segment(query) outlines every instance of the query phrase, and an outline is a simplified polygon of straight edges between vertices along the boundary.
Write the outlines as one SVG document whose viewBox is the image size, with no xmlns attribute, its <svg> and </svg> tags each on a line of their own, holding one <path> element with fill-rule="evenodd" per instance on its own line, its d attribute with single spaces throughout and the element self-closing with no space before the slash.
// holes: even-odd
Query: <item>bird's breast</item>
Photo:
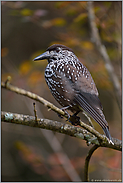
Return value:
<svg viewBox="0 0 123 183">
<path fill-rule="evenodd" d="M 73 101 L 74 101 L 75 94 L 83 92 L 93 93 L 97 95 L 98 95 L 98 91 L 97 90 L 94 82 L 89 72 L 84 65 L 76 60 L 74 62 L 71 60 L 69 60 L 65 61 L 62 60 L 58 61 L 50 62 L 47 66 L 45 70 L 45 79 L 48 86 L 51 91 L 52 94 L 57 101 L 63 106 L 71 105 L 75 105 Z"/>
<path fill-rule="evenodd" d="M 55 63 L 47 66 L 45 70 L 45 79 L 48 86 L 51 92 L 54 97 L 63 107 L 66 106 L 70 105 L 74 105 L 72 101 L 73 101 L 74 95 L 74 89 L 72 87 L 71 79 L 73 76 L 69 74 L 71 68 L 66 65 L 60 64 L 61 63 L 55 64 Z"/>
</svg>

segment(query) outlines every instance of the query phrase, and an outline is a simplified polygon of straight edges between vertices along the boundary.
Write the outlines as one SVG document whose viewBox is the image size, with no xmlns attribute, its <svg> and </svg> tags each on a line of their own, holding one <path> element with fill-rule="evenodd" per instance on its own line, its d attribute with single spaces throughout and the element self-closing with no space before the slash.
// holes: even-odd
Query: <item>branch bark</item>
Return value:
<svg viewBox="0 0 123 183">
<path fill-rule="evenodd" d="M 51 120 L 45 119 L 38 119 L 36 113 L 35 106 L 34 108 L 35 116 L 24 115 L 22 114 L 18 114 L 7 112 L 1 112 L 1 120 L 4 122 L 12 123 L 30 126 L 32 127 L 36 127 L 51 130 L 57 132 L 62 133 L 75 137 L 79 138 L 86 141 L 87 145 L 94 144 L 95 144 L 94 147 L 107 147 L 113 149 L 117 150 L 122 151 L 122 143 L 120 140 L 112 138 L 112 140 L 114 143 L 115 144 L 110 144 L 106 136 L 102 135 L 91 127 L 84 123 L 80 120 L 80 126 L 84 128 L 84 129 L 70 125 Z M 8 78 L 5 83 L 3 82 L 1 82 L 1 87 L 17 93 L 28 97 L 37 101 L 38 101 L 57 113 L 65 117 L 66 118 L 68 118 L 65 113 L 65 112 L 55 106 L 51 103 L 47 101 L 41 97 L 35 94 L 20 88 L 13 86 L 8 82 L 10 82 L 9 77 Z M 85 180 L 88 181 L 88 171 L 89 161 L 93 152 L 94 152 L 92 147 L 92 150 L 89 151 L 89 155 L 87 155 L 85 162 L 85 168 L 84 170 Z M 93 149 L 96 150 L 95 148 Z"/>
<path fill-rule="evenodd" d="M 37 101 L 38 101 L 46 106 L 58 114 L 62 115 L 63 116 L 68 119 L 68 117 L 65 112 L 58 108 L 54 105 L 41 97 L 35 94 L 20 88 L 14 86 L 9 83 L 10 82 L 7 78 L 7 82 L 3 83 L 5 82 L 1 82 L 1 87 L 7 89 L 16 93 L 19 94 L 26 96 Z M 86 124 L 80 120 L 80 126 L 87 130 L 87 131 L 91 133 L 98 138 L 99 143 L 102 144 L 103 147 L 103 144 L 107 144 L 111 146 L 112 147 L 111 143 L 110 145 L 109 142 L 106 136 L 104 135 L 102 135 L 90 126 Z M 92 143 L 90 142 L 92 141 L 88 142 L 88 143 Z"/>
<path fill-rule="evenodd" d="M 110 78 L 113 84 L 114 90 L 115 90 L 115 94 L 118 105 L 120 109 L 120 111 L 122 111 L 121 108 L 121 87 L 118 79 L 114 71 L 114 69 L 111 63 L 111 61 L 108 55 L 106 48 L 102 43 L 100 37 L 98 29 L 96 25 L 95 18 L 95 16 L 93 8 L 93 2 L 91 1 L 89 1 L 87 6 L 89 22 L 91 30 L 92 35 L 91 37 L 92 41 L 95 45 L 101 56 L 102 56 L 105 63 L 105 66 L 108 72 Z"/>
<path fill-rule="evenodd" d="M 9 90 L 21 95 L 26 96 L 32 99 L 34 99 L 34 100 L 39 102 L 42 103 L 42 104 L 50 109 L 51 109 L 61 115 L 62 115 L 67 118 L 67 114 L 66 116 L 65 112 L 58 108 L 54 105 L 41 97 L 29 91 L 27 91 L 21 88 L 19 88 L 10 84 L 8 81 L 8 80 L 7 78 L 7 82 L 1 82 L 1 87 Z M 9 79 L 9 76 L 8 77 Z"/>
<path fill-rule="evenodd" d="M 116 139 L 113 138 L 114 145 L 108 143 L 108 141 L 102 141 L 100 144 L 97 138 L 86 130 L 83 129 L 79 127 L 75 127 L 75 126 L 59 122 L 47 119 L 37 118 L 37 121 L 35 121 L 35 116 L 31 116 L 27 115 L 13 113 L 7 112 L 3 112 L 2 110 L 1 115 L 1 121 L 4 122 L 12 123 L 17 124 L 23 125 L 40 128 L 46 129 L 61 133 L 69 135 L 75 137 L 79 138 L 86 141 L 88 145 L 93 144 L 95 144 L 99 146 L 106 147 L 117 150 L 121 151 L 122 149 L 122 143 L 120 140 Z"/>
<path fill-rule="evenodd" d="M 91 157 L 94 152 L 99 146 L 98 145 L 94 145 L 89 151 L 85 160 L 84 173 L 84 181 L 87 182 L 89 181 L 88 168 L 89 170 L 89 162 Z"/>
</svg>

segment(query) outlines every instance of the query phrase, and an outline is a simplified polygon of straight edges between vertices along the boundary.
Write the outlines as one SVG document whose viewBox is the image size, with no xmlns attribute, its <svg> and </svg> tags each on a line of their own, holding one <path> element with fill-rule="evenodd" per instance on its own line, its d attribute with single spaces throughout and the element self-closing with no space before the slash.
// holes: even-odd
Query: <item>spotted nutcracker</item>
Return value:
<svg viewBox="0 0 123 183">
<path fill-rule="evenodd" d="M 98 91 L 89 71 L 88 70 L 79 60 L 72 50 L 72 49 L 69 48 L 63 45 L 57 44 L 55 44 L 47 48 L 46 52 L 45 52 L 34 59 L 34 61 L 47 59 L 48 63 L 48 64 L 45 70 L 45 79 L 48 86 L 51 92 L 54 97 L 63 108 L 63 109 L 67 109 L 70 110 L 77 115 L 80 111 L 84 111 L 88 114 L 101 126 L 109 140 L 112 144 L 112 139 L 109 130 L 108 124 L 102 111 L 102 106 L 100 101 L 98 97 Z"/>
</svg>

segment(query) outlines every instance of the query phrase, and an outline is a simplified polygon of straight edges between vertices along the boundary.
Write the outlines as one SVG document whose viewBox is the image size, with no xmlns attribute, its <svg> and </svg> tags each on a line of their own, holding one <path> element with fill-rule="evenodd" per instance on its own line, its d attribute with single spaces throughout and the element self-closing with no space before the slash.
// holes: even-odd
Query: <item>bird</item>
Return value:
<svg viewBox="0 0 123 183">
<path fill-rule="evenodd" d="M 110 136 L 109 128 L 108 124 L 103 113 L 103 108 L 101 103 L 98 97 L 100 95 L 99 94 L 94 81 L 90 73 L 86 67 L 80 62 L 78 58 L 75 54 L 72 49 L 64 45 L 60 44 L 54 44 L 47 48 L 45 52 L 35 58 L 34 57 L 34 61 L 42 60 L 46 59 L 48 62 L 47 66 L 45 69 L 45 79 L 48 86 L 53 96 L 59 104 L 63 107 L 62 109 L 66 110 L 70 110 L 76 117 L 79 112 L 83 111 L 95 120 L 102 128 L 109 142 L 113 144 L 111 134 Z"/>
</svg>

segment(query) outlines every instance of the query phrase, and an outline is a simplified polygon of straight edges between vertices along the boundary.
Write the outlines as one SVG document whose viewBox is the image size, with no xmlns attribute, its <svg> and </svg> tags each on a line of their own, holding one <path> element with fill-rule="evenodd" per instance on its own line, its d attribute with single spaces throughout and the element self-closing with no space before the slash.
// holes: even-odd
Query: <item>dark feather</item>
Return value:
<svg viewBox="0 0 123 183">
<path fill-rule="evenodd" d="M 58 47 L 62 48 L 64 50 L 68 50 L 72 52 L 74 51 L 70 48 L 69 48 L 66 46 L 59 44 L 55 44 L 51 45 L 50 47 L 48 47 L 46 51 L 50 51 L 57 50 Z"/>
<path fill-rule="evenodd" d="M 78 94 L 74 97 L 74 101 L 79 105 L 81 106 L 81 108 L 89 114 L 103 129 L 107 137 L 111 140 L 111 137 L 108 129 L 109 129 L 107 121 L 105 119 L 104 115 L 102 111 L 102 107 L 100 101 L 96 95 L 90 95 L 91 98 L 89 100 L 89 95 L 87 99 L 86 97 L 86 94 L 83 93 L 83 94 L 80 93 Z"/>
<path fill-rule="evenodd" d="M 47 58 L 48 62 L 48 64 L 45 70 L 45 77 L 47 84 L 56 100 L 64 107 L 66 107 L 70 110 L 76 114 L 83 110 L 87 112 L 102 128 L 107 136 L 111 141 L 111 137 L 108 128 L 108 124 L 103 113 L 101 103 L 98 97 L 98 91 L 91 75 L 87 68 L 82 64 L 71 49 L 63 45 L 57 44 L 55 44 L 49 47 L 48 47 L 46 52 L 38 57 L 38 61 L 40 57 L 41 60 Z"/>
</svg>

